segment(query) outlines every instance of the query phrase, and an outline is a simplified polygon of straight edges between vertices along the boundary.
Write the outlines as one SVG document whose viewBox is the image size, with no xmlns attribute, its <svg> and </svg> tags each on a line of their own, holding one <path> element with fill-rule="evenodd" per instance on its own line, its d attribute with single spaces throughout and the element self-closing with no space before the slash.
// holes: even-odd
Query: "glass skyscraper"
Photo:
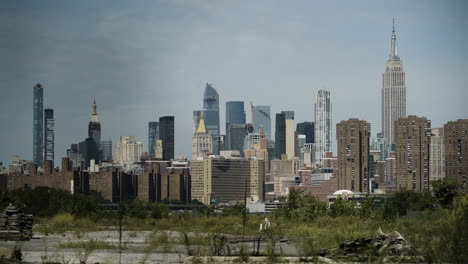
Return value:
<svg viewBox="0 0 468 264">
<path fill-rule="evenodd" d="M 155 158 L 155 150 L 154 148 L 158 139 L 159 139 L 159 122 L 149 122 L 148 125 L 148 153 L 150 158 Z"/>
<path fill-rule="evenodd" d="M 159 122 L 159 137 L 161 141 L 162 139 L 162 144 L 163 160 L 169 160 L 174 159 L 175 153 L 175 149 L 174 135 L 175 131 L 174 126 L 174 116 L 163 116 L 165 117 L 160 117 Z"/>
<path fill-rule="evenodd" d="M 297 133 L 300 134 L 306 135 L 306 143 L 313 143 L 315 142 L 314 137 L 314 122 L 309 122 L 305 121 L 307 122 L 298 123 L 296 129 Z"/>
<path fill-rule="evenodd" d="M 254 106 L 252 109 L 253 113 L 252 115 L 253 119 L 252 122 L 254 127 L 254 131 L 259 132 L 259 126 L 263 126 L 265 134 L 265 138 L 269 140 L 271 140 L 271 123 L 270 110 L 270 106 L 262 105 L 258 106 Z"/>
<path fill-rule="evenodd" d="M 226 103 L 226 142 L 230 147 L 230 137 L 231 139 L 230 130 L 230 125 L 238 124 L 242 124 L 245 125 L 246 121 L 246 117 L 244 109 L 244 102 L 242 101 L 231 101 Z"/>
<path fill-rule="evenodd" d="M 332 108 L 330 100 L 330 92 L 325 90 L 319 90 L 315 95 L 315 139 L 316 153 L 315 158 L 318 163 L 322 163 L 324 157 L 326 152 L 331 152 L 332 146 L 331 136 L 332 134 L 332 119 L 331 114 Z"/>
<path fill-rule="evenodd" d="M 204 116 L 206 127 L 209 133 L 214 137 L 220 136 L 220 129 L 219 106 L 219 96 L 215 88 L 212 87 L 212 85 L 207 83 L 206 86 L 203 99 L 203 108 Z"/>
<path fill-rule="evenodd" d="M 48 108 L 44 110 L 45 125 L 44 130 L 44 160 L 49 160 L 54 161 L 54 110 L 50 108 Z"/>
<path fill-rule="evenodd" d="M 43 121 L 44 123 L 43 114 L 43 88 L 41 84 L 37 83 L 33 89 L 34 93 L 33 106 L 33 162 L 40 167 L 44 166 L 43 165 L 43 153 L 44 135 L 43 137 L 44 130 Z"/>
<path fill-rule="evenodd" d="M 295 131 L 294 122 L 294 111 L 283 111 L 280 113 L 276 114 L 276 119 L 275 142 L 275 146 L 276 158 L 281 159 L 281 154 L 288 154 L 288 159 L 293 158 L 295 154 L 296 147 L 294 141 L 295 143 L 294 129 Z"/>
<path fill-rule="evenodd" d="M 112 141 L 110 140 L 102 140 L 100 144 L 102 156 L 101 159 L 103 161 L 108 161 L 112 160 Z"/>
</svg>

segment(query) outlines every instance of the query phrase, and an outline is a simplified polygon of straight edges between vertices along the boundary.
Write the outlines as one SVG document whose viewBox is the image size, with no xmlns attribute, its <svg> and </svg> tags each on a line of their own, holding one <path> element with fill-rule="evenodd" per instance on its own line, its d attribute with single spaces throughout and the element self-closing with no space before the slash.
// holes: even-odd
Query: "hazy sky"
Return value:
<svg viewBox="0 0 468 264">
<path fill-rule="evenodd" d="M 333 107 L 333 123 L 353 117 L 371 121 L 373 135 L 381 130 L 381 87 L 383 70 L 390 51 L 392 16 L 396 19 L 397 45 L 406 73 L 408 114 L 424 115 L 430 119 L 433 127 L 439 127 L 451 119 L 468 118 L 468 1 L 218 1 L 175 0 L 147 1 L 4 1 L 0 7 L 0 160 L 8 164 L 15 153 L 24 159 L 32 159 L 33 87 L 38 81 L 44 85 L 44 106 L 55 109 L 55 161 L 64 156 L 69 145 L 86 139 L 92 101 L 96 98 L 103 139 L 112 139 L 114 145 L 122 135 L 131 135 L 143 142 L 146 152 L 148 122 L 165 115 L 175 115 L 176 153 L 190 157 L 192 133 L 192 111 L 201 108 L 205 82 L 213 83 L 220 96 L 222 132 L 224 127 L 226 101 L 239 100 L 272 106 L 272 115 L 283 110 L 295 110 L 297 122 L 314 120 L 313 100 L 315 92 L 323 88 L 330 90 Z"/>
</svg>

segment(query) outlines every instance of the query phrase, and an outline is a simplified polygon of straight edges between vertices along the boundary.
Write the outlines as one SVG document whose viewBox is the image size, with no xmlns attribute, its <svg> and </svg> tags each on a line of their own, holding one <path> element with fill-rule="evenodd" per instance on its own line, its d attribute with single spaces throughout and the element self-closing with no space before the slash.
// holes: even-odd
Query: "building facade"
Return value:
<svg viewBox="0 0 468 264">
<path fill-rule="evenodd" d="M 230 146 L 230 136 L 231 138 L 229 126 L 233 124 L 241 124 L 245 125 L 246 123 L 246 117 L 244 107 L 244 102 L 242 101 L 228 101 L 230 102 L 226 102 L 226 138 L 225 138 L 228 145 Z"/>
<path fill-rule="evenodd" d="M 220 129 L 219 106 L 219 96 L 215 88 L 211 84 L 207 83 L 205 89 L 203 100 L 203 110 L 204 114 L 205 122 L 207 129 L 212 136 L 220 136 Z"/>
<path fill-rule="evenodd" d="M 209 156 L 213 151 L 213 138 L 208 132 L 205 125 L 203 114 L 202 113 L 197 131 L 193 134 L 192 141 L 192 160 L 196 160 L 198 158 Z"/>
<path fill-rule="evenodd" d="M 101 134 L 101 127 L 100 123 L 98 119 L 97 108 L 96 102 L 94 99 L 93 106 L 93 112 L 88 127 L 88 137 L 92 138 L 96 144 L 97 149 L 100 150 Z"/>
<path fill-rule="evenodd" d="M 155 149 L 156 141 L 159 140 L 159 122 L 158 122 L 153 121 L 148 123 L 148 153 L 150 158 L 155 158 Z"/>
<path fill-rule="evenodd" d="M 296 149 L 297 151 L 295 136 L 295 130 L 294 111 L 283 111 L 280 113 L 276 114 L 276 118 L 275 123 L 276 121 L 275 140 L 275 146 L 276 158 L 280 159 L 282 154 L 287 154 L 290 159 L 294 158 L 296 155 Z"/>
<path fill-rule="evenodd" d="M 459 191 L 463 194 L 468 194 L 468 119 L 459 119 L 456 121 L 451 121 L 444 125 L 445 162 L 445 174 L 447 179 L 456 180 L 460 186 Z"/>
<path fill-rule="evenodd" d="M 315 139 L 315 145 L 316 149 L 315 158 L 317 163 L 322 163 L 326 152 L 332 151 L 332 142 L 331 138 L 332 132 L 332 107 L 330 99 L 330 92 L 325 90 L 319 90 L 315 95 L 315 121 L 314 125 L 315 131 L 314 135 Z"/>
<path fill-rule="evenodd" d="M 382 99 L 382 129 L 383 135 L 386 139 L 388 144 L 391 145 L 395 143 L 394 133 L 395 129 L 395 123 L 398 119 L 406 117 L 406 97 L 405 74 L 402 62 L 397 52 L 395 28 L 393 24 L 393 28 L 391 40 L 391 51 L 388 59 L 385 65 L 385 70 L 383 74 Z"/>
<path fill-rule="evenodd" d="M 424 117 L 410 116 L 405 118 L 401 118 L 395 122 L 395 133 L 394 137 L 396 140 L 395 150 L 396 154 L 396 162 L 397 176 L 396 180 L 397 186 L 397 190 L 406 189 L 420 192 L 425 190 L 429 190 L 429 186 L 430 182 L 429 173 L 430 166 L 429 165 L 430 157 L 429 153 L 430 149 L 431 125 L 430 121 Z"/>
<path fill-rule="evenodd" d="M 354 119 L 347 120 L 337 124 L 336 133 L 338 148 L 337 147 L 338 155 L 338 189 L 345 190 L 350 190 L 353 192 L 370 192 L 369 156 L 370 123 L 362 120 Z"/>
<path fill-rule="evenodd" d="M 162 146 L 163 160 L 169 160 L 174 159 L 175 155 L 175 144 L 174 140 L 175 134 L 174 124 L 175 126 L 174 116 L 163 116 L 165 117 L 160 117 L 159 122 L 159 138 L 162 142 Z"/>
<path fill-rule="evenodd" d="M 430 181 L 439 180 L 445 179 L 445 156 L 444 133 L 444 128 L 431 128 L 430 152 Z"/>
<path fill-rule="evenodd" d="M 252 123 L 254 127 L 254 131 L 259 131 L 261 125 L 263 127 L 266 139 L 271 140 L 271 110 L 270 106 L 264 105 L 260 105 L 258 106 L 252 106 Z"/>
<path fill-rule="evenodd" d="M 121 136 L 119 141 L 116 145 L 114 149 L 113 158 L 114 161 L 122 166 L 130 165 L 136 162 L 139 162 L 142 154 L 142 143 L 138 141 L 132 136 Z"/>
<path fill-rule="evenodd" d="M 306 136 L 306 143 L 314 143 L 315 141 L 314 135 L 315 131 L 315 129 L 314 122 L 303 122 L 297 124 L 296 130 L 298 134 L 302 134 Z"/>
<path fill-rule="evenodd" d="M 50 108 L 48 108 L 44 110 L 44 160 L 54 161 L 54 145 L 55 147 L 54 140 L 54 110 Z"/>
<path fill-rule="evenodd" d="M 226 150 L 238 150 L 241 154 L 242 155 L 244 151 L 244 142 L 246 134 L 247 134 L 246 129 L 246 125 L 244 124 L 230 124 L 228 128 L 227 129 L 226 134 L 229 134 L 230 139 L 228 140 Z"/>
<path fill-rule="evenodd" d="M 42 168 L 43 164 L 44 134 L 43 104 L 43 86 L 38 82 L 33 89 L 34 94 L 33 105 L 33 162 Z"/>
<path fill-rule="evenodd" d="M 101 149 L 101 153 L 102 155 L 100 160 L 103 161 L 111 161 L 112 159 L 112 151 L 113 153 L 112 145 L 112 141 L 110 140 L 102 140 L 100 144 Z"/>
<path fill-rule="evenodd" d="M 191 191 L 192 199 L 197 200 L 206 205 L 213 203 L 244 202 L 244 201 L 251 202 L 258 200 L 258 197 L 263 197 L 263 184 L 264 164 L 262 160 L 256 160 L 220 158 L 205 158 L 202 160 L 195 160 L 191 162 L 190 172 L 192 180 Z"/>
</svg>

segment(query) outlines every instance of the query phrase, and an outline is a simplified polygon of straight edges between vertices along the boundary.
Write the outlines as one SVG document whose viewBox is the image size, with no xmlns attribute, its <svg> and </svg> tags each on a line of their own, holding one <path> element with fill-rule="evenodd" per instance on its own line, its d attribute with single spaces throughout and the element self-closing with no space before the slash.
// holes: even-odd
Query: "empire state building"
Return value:
<svg viewBox="0 0 468 264">
<path fill-rule="evenodd" d="M 406 117 L 406 97 L 405 74 L 401 60 L 397 53 L 396 40 L 394 21 L 391 42 L 391 51 L 388 59 L 385 65 L 385 70 L 383 74 L 382 101 L 382 129 L 383 135 L 386 139 L 389 145 L 395 143 L 395 137 L 394 133 L 395 129 L 394 125 L 395 121 L 403 117 Z"/>
</svg>

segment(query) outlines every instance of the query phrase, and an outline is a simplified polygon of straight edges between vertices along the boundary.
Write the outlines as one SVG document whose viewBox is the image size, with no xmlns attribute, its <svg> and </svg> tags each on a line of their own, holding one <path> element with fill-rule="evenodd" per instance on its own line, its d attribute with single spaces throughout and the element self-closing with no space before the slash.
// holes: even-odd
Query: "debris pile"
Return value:
<svg viewBox="0 0 468 264">
<path fill-rule="evenodd" d="M 10 204 L 4 211 L 0 213 L 0 240 L 29 240 L 32 236 L 32 229 L 33 219 L 31 215 L 24 214 L 21 207 Z"/>
<path fill-rule="evenodd" d="M 376 260 L 379 260 L 384 263 L 405 262 L 424 262 L 424 258 L 420 256 L 417 252 L 403 237 L 399 232 L 395 231 L 390 234 L 386 234 L 379 228 L 376 235 L 371 237 L 360 238 L 350 241 L 342 242 L 338 248 L 330 249 L 321 249 L 319 253 L 320 256 L 338 260 L 356 262 L 372 262 Z"/>
</svg>

